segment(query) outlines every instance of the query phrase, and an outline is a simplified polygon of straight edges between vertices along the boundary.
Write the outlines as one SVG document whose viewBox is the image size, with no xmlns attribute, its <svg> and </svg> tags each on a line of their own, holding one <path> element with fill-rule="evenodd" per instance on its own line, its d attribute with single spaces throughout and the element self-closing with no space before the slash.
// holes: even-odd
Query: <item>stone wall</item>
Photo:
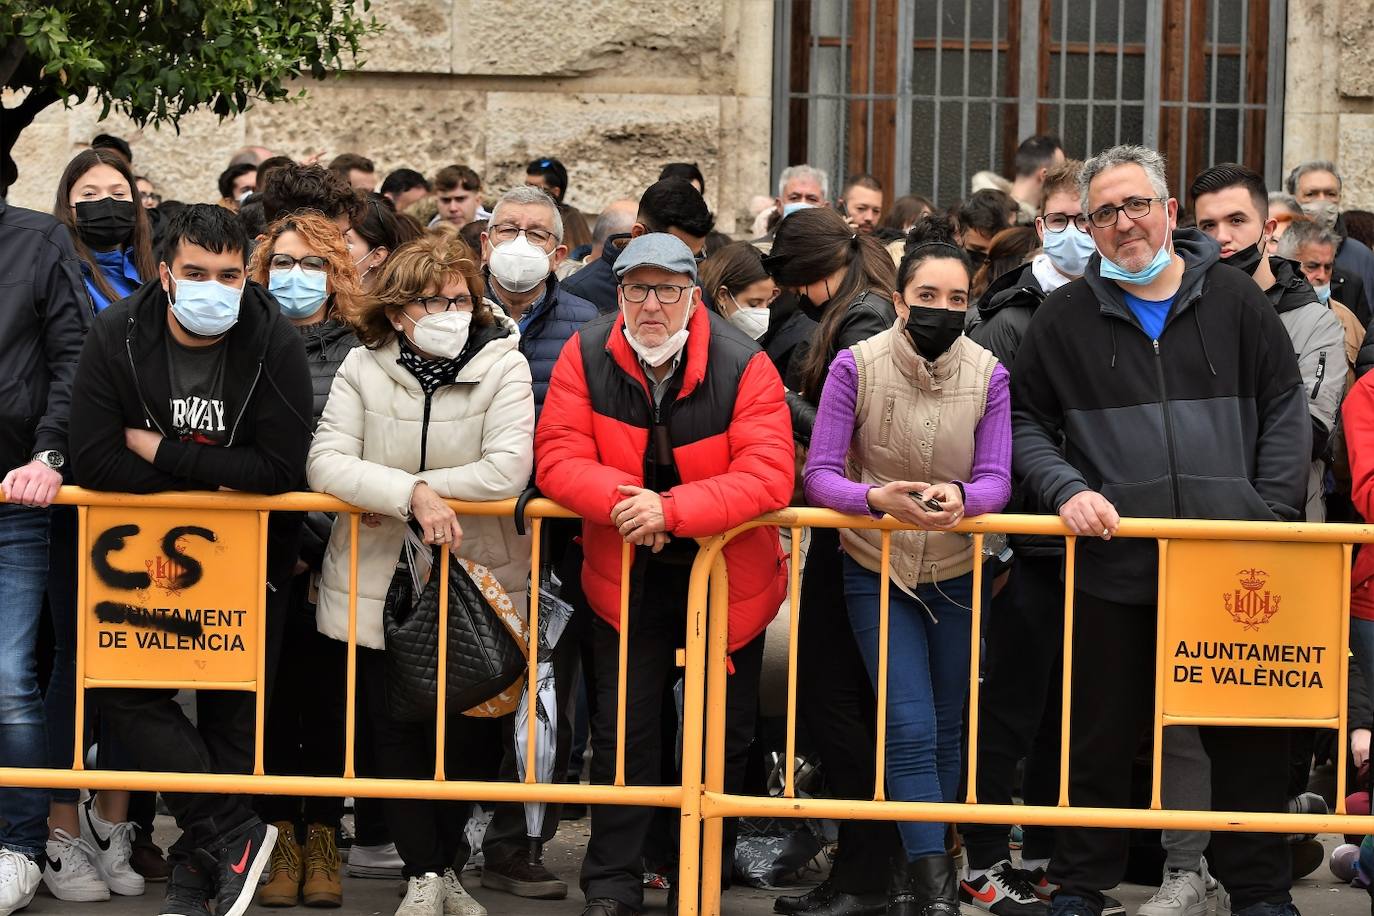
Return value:
<svg viewBox="0 0 1374 916">
<path fill-rule="evenodd" d="M 485 176 L 488 198 L 523 180 L 524 164 L 540 155 L 558 156 L 570 169 L 569 203 L 592 214 L 617 197 L 638 196 L 668 160 L 697 161 L 707 179 L 707 198 L 725 231 L 748 228 L 743 207 L 753 193 L 768 193 L 772 48 L 772 0 L 660 0 L 648 5 L 603 0 L 524 0 L 378 0 L 372 9 L 388 28 L 368 49 L 364 68 L 318 83 L 306 81 L 307 100 L 255 108 L 222 124 L 209 114 L 183 120 L 180 135 L 169 128 L 140 130 L 116 115 L 100 123 L 95 105 L 49 109 L 23 134 L 14 154 L 21 174 L 9 197 L 17 204 L 48 210 L 63 166 L 95 133 L 110 132 L 132 142 L 137 172 L 149 175 L 165 197 L 197 202 L 216 199 L 215 180 L 236 148 L 252 143 L 297 158 L 323 149 L 327 157 L 349 150 L 371 156 L 382 173 L 403 165 L 430 174 L 449 163 L 466 163 Z"/>
<path fill-rule="evenodd" d="M 1324 159 L 1335 161 L 1342 172 L 1344 184 L 1343 207 L 1374 209 L 1374 45 L 1368 37 L 1374 33 L 1374 0 L 1289 0 L 1285 86 L 1284 137 L 1284 173 L 1303 160 Z"/>
</svg>

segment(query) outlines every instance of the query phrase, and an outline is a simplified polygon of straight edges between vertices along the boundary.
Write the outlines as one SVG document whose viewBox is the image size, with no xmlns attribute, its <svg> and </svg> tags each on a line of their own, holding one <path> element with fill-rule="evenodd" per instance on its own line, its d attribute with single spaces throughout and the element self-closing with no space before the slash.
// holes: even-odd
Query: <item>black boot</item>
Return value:
<svg viewBox="0 0 1374 916">
<path fill-rule="evenodd" d="M 946 853 L 908 861 L 894 879 L 894 885 L 889 898 L 887 916 L 959 916 L 958 887 L 953 859 Z"/>
</svg>

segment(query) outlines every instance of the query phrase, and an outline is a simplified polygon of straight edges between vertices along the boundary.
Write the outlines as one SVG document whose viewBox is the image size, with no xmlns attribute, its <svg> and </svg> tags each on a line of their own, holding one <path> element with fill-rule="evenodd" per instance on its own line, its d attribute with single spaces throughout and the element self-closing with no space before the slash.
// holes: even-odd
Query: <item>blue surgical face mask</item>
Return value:
<svg viewBox="0 0 1374 916">
<path fill-rule="evenodd" d="M 1331 288 L 1329 284 L 1318 286 L 1314 286 L 1313 288 L 1319 302 L 1324 305 L 1328 304 L 1331 293 Z"/>
<path fill-rule="evenodd" d="M 784 205 L 782 215 L 784 218 L 799 210 L 815 208 L 815 205 L 802 201 L 796 201 Z"/>
<path fill-rule="evenodd" d="M 1138 286 L 1147 286 L 1171 264 L 1172 255 L 1169 244 L 1165 244 L 1156 253 L 1150 263 L 1138 271 L 1128 271 L 1104 256 L 1101 261 L 1100 274 L 1102 278 Z"/>
<path fill-rule="evenodd" d="M 1073 277 L 1079 277 L 1083 275 L 1090 257 L 1096 250 L 1095 244 L 1089 235 L 1070 225 L 1060 232 L 1044 231 L 1043 249 L 1053 265 L 1063 274 Z"/>
<path fill-rule="evenodd" d="M 327 297 L 326 288 L 327 279 L 325 271 L 305 271 L 298 265 L 288 270 L 271 270 L 269 277 L 269 291 L 279 304 L 282 315 L 292 319 L 305 319 L 315 314 L 323 305 Z"/>
<path fill-rule="evenodd" d="M 237 322 L 243 290 L 211 280 L 201 281 L 180 279 L 174 280 L 169 299 L 174 317 L 188 332 L 201 337 L 211 338 L 223 335 Z"/>
</svg>

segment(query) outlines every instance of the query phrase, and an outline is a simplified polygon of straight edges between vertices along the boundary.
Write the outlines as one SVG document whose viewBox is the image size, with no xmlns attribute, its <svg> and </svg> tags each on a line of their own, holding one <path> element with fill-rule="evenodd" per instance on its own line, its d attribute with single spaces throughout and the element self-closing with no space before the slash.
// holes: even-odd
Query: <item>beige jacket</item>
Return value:
<svg viewBox="0 0 1374 916">
<path fill-rule="evenodd" d="M 382 607 L 403 542 L 413 490 L 425 481 L 443 498 L 490 502 L 520 495 L 530 480 L 533 463 L 534 404 L 528 363 L 518 349 L 519 336 L 513 321 L 497 315 L 512 333 L 483 347 L 461 371 L 455 384 L 439 389 L 431 400 L 424 471 L 419 468 L 426 399 L 416 379 L 397 363 L 399 345 L 395 340 L 377 349 L 356 348 L 348 355 L 337 373 L 307 461 L 309 486 L 383 516 L 380 527 L 360 527 L 358 582 L 358 644 L 371 648 L 384 648 Z M 511 518 L 458 516 L 464 535 L 460 555 L 490 569 L 524 615 L 529 571 L 529 539 L 517 536 Z M 316 621 L 321 633 L 339 640 L 347 640 L 350 527 L 346 515 L 335 522 L 323 565 Z"/>
<path fill-rule="evenodd" d="M 963 335 L 933 363 L 920 357 L 905 330 L 905 321 L 899 318 L 893 328 L 851 347 L 858 375 L 855 428 L 848 460 L 849 478 L 878 488 L 895 480 L 942 482 L 968 479 L 972 472 L 975 431 L 985 412 L 989 385 L 997 360 L 991 353 Z M 891 536 L 890 568 L 897 583 L 912 593 L 919 584 L 953 578 L 973 570 L 972 540 L 964 534 L 905 530 Z M 839 533 L 845 551 L 865 569 L 881 572 L 881 531 L 843 528 Z"/>
</svg>

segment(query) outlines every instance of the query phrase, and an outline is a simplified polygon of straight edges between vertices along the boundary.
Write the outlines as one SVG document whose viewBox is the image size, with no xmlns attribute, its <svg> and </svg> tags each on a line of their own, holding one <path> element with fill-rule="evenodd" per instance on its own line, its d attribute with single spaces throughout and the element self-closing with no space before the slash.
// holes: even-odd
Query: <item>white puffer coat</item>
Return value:
<svg viewBox="0 0 1374 916">
<path fill-rule="evenodd" d="M 427 435 L 425 431 L 426 398 L 415 377 L 398 363 L 399 345 L 395 340 L 376 349 L 356 348 L 347 356 L 336 376 L 308 458 L 307 469 L 310 487 L 383 516 L 380 527 L 360 526 L 357 643 L 368 648 L 384 648 L 382 613 L 385 596 L 403 543 L 414 488 L 423 480 L 442 497 L 472 501 L 492 501 L 518 496 L 529 483 L 533 462 L 534 406 L 529 365 L 518 349 L 519 335 L 514 323 L 498 313 L 497 318 L 510 334 L 487 343 L 461 370 L 455 383 L 441 388 L 430 398 Z M 516 535 L 512 518 L 458 516 L 464 533 L 460 555 L 490 569 L 525 615 L 529 572 L 529 538 Z M 347 640 L 350 529 L 347 516 L 337 517 L 324 559 L 317 615 L 319 632 L 336 639 Z M 425 470 L 420 470 L 422 434 L 425 438 Z"/>
</svg>

